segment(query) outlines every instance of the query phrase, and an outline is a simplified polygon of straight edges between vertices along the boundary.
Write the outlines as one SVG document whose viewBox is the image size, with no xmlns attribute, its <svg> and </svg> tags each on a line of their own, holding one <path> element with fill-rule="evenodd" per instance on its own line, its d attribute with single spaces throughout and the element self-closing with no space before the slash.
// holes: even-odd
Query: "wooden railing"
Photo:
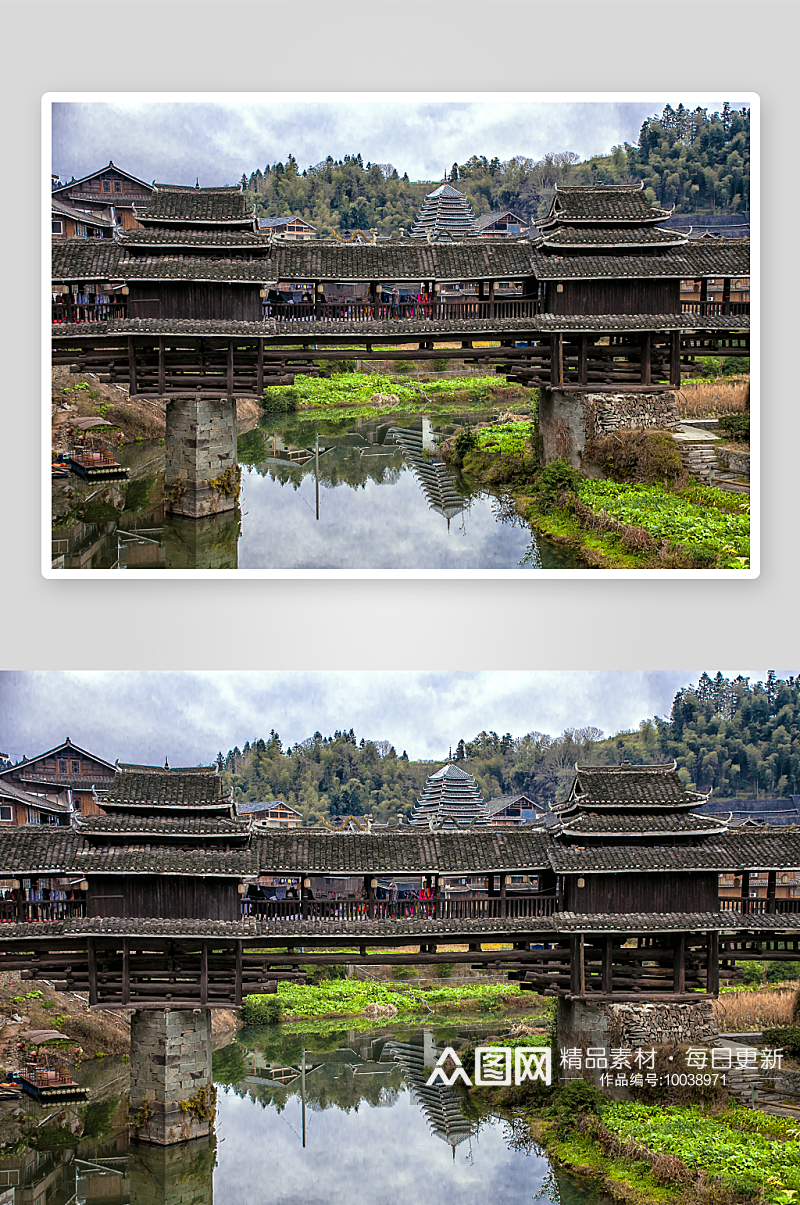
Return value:
<svg viewBox="0 0 800 1205">
<path fill-rule="evenodd" d="M 549 916 L 560 910 L 560 896 L 531 894 L 517 897 L 488 897 L 473 899 L 435 897 L 423 900 L 415 899 L 392 901 L 382 899 L 366 900 L 242 900 L 242 914 L 262 919 L 299 920 L 333 924 L 348 921 L 421 920 L 508 919 Z"/>
<path fill-rule="evenodd" d="M 478 300 L 391 303 L 383 301 L 378 303 L 352 302 L 324 303 L 299 303 L 265 302 L 262 308 L 263 317 L 285 322 L 338 321 L 346 322 L 405 321 L 451 321 L 520 319 L 532 317 L 539 312 L 539 304 L 536 298 L 526 299 L 483 301 Z"/>
<path fill-rule="evenodd" d="M 56 921 L 60 920 L 86 917 L 86 904 L 84 900 L 46 900 L 33 901 L 23 900 L 18 903 L 13 899 L 0 900 L 0 922 Z"/>
<path fill-rule="evenodd" d="M 681 300 L 681 312 L 709 316 L 750 315 L 750 301 L 731 302 L 727 303 L 720 300 L 711 300 L 703 302 L 696 300 Z"/>
<path fill-rule="evenodd" d="M 732 911 L 749 915 L 800 913 L 800 898 L 775 898 L 759 897 L 743 899 L 735 897 L 720 897 L 719 904 L 721 910 Z"/>
<path fill-rule="evenodd" d="M 127 314 L 127 303 L 95 303 L 77 304 L 70 301 L 52 303 L 52 323 L 85 323 L 105 321 L 114 318 L 125 318 Z"/>
</svg>

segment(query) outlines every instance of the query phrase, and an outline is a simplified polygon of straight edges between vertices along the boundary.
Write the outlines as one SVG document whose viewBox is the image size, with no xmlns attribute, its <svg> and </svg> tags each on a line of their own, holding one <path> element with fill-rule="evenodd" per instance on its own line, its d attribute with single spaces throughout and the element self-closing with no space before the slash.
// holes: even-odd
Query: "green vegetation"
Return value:
<svg viewBox="0 0 800 1205">
<path fill-rule="evenodd" d="M 738 414 L 723 415 L 718 420 L 718 426 L 731 440 L 749 441 L 750 435 L 750 416 L 749 412 Z"/>
<path fill-rule="evenodd" d="M 514 420 L 488 427 L 481 427 L 475 434 L 476 443 L 479 448 L 489 451 L 498 451 L 505 454 L 523 456 L 526 450 L 525 445 L 533 438 L 535 430 L 535 423 L 530 420 Z"/>
<path fill-rule="evenodd" d="M 346 372 L 325 378 L 297 377 L 294 386 L 276 386 L 264 391 L 271 408 L 278 411 L 280 399 L 288 395 L 295 404 L 283 409 L 296 409 L 298 405 L 302 407 L 331 408 L 346 408 L 367 405 L 376 393 L 384 397 L 390 394 L 397 398 L 397 403 L 378 403 L 382 411 L 396 408 L 408 411 L 410 402 L 426 409 L 429 401 L 441 401 L 459 396 L 459 400 L 486 401 L 491 391 L 505 384 L 496 377 L 477 377 L 465 379 L 442 379 L 426 383 L 424 388 L 409 382 L 399 382 L 382 375 Z M 366 413 L 376 413 L 374 404 Z"/>
<path fill-rule="evenodd" d="M 779 1028 L 765 1029 L 763 1035 L 763 1044 L 771 1049 L 782 1048 L 789 1056 L 800 1056 L 800 1026 L 788 1026 Z"/>
<path fill-rule="evenodd" d="M 247 996 L 243 1001 L 242 1016 L 245 1024 L 256 1026 L 265 1026 L 279 1023 L 282 1017 L 284 1002 L 280 995 L 275 994 Z"/>
<path fill-rule="evenodd" d="M 578 498 L 592 513 L 609 515 L 626 524 L 640 528 L 658 540 L 666 540 L 672 550 L 682 548 L 697 562 L 705 562 L 714 567 L 725 568 L 745 568 L 749 562 L 749 497 L 736 494 L 723 494 L 717 505 L 710 506 L 704 501 L 689 501 L 681 491 L 672 492 L 659 485 L 642 485 L 583 479 L 578 488 Z"/>
<path fill-rule="evenodd" d="M 748 209 L 750 185 L 749 111 L 733 111 L 726 101 L 720 112 L 666 105 L 660 116 L 653 116 L 642 124 L 637 145 L 627 143 L 581 163 L 574 151 L 547 155 L 538 161 L 521 155 L 507 161 L 475 154 L 462 164 L 453 164 L 447 178 L 466 195 L 476 215 L 510 208 L 524 220 L 534 221 L 548 210 L 556 185 L 617 184 L 641 180 L 651 201 L 684 212 L 733 213 Z M 292 154 L 286 159 L 242 175 L 241 182 L 260 216 L 282 216 L 297 213 L 314 226 L 319 238 L 354 228 L 395 236 L 411 227 L 426 196 L 439 182 L 412 182 L 392 164 L 364 163 L 361 154 L 327 159 L 302 170 Z"/>
<path fill-rule="evenodd" d="M 760 1128 L 740 1129 L 739 1121 L 745 1110 L 733 1110 L 720 1116 L 708 1116 L 695 1107 L 649 1106 L 634 1102 L 620 1101 L 607 1104 L 601 1112 L 603 1126 L 620 1142 L 643 1146 L 656 1155 L 674 1155 L 684 1166 L 697 1171 L 704 1170 L 709 1177 L 719 1176 L 723 1185 L 733 1191 L 754 1194 L 762 1191 L 767 1202 L 781 1202 L 792 1199 L 785 1193 L 800 1190 L 800 1126 L 788 1127 L 790 1136 L 779 1142 L 766 1135 L 775 1133 L 774 1118 L 765 1118 Z"/>
<path fill-rule="evenodd" d="M 482 984 L 394 990 L 379 981 L 330 980 L 316 986 L 278 983 L 278 997 L 286 1014 L 296 1017 L 321 1018 L 328 1016 L 347 1016 L 361 1014 L 369 1004 L 394 1005 L 400 1013 L 428 1014 L 438 1010 L 449 1012 L 460 1008 L 466 1010 L 498 1008 L 519 996 L 516 984 Z M 250 996 L 243 1001 L 242 1017 L 246 1025 L 261 1025 L 272 1023 L 261 1018 L 261 1004 L 276 997 Z"/>
</svg>

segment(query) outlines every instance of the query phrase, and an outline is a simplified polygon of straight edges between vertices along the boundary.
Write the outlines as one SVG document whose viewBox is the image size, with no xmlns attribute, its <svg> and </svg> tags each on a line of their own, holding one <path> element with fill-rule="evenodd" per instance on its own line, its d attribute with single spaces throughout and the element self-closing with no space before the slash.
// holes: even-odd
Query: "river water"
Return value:
<svg viewBox="0 0 800 1205">
<path fill-rule="evenodd" d="M 127 1066 L 118 1059 L 85 1065 L 78 1076 L 90 1090 L 90 1103 L 42 1107 L 29 1100 L 0 1103 L 0 1200 L 6 1205 L 247 1205 L 481 1205 L 490 1199 L 509 1205 L 610 1205 L 610 1199 L 587 1182 L 553 1167 L 545 1154 L 531 1142 L 524 1126 L 489 1116 L 466 1116 L 456 1092 L 440 1084 L 426 1088 L 427 1070 L 446 1045 L 458 1045 L 465 1037 L 496 1032 L 495 1025 L 412 1029 L 395 1025 L 366 1032 L 345 1031 L 286 1035 L 282 1027 L 241 1031 L 234 1042 L 214 1052 L 214 1077 L 219 1086 L 214 1138 L 196 1140 L 165 1149 L 128 1140 L 126 1122 Z"/>
<path fill-rule="evenodd" d="M 397 413 L 330 419 L 304 415 L 262 416 L 257 426 L 238 437 L 238 452 L 242 475 L 239 510 L 199 521 L 166 515 L 164 504 L 164 448 L 153 444 L 127 446 L 119 457 L 130 469 L 129 480 L 87 483 L 74 476 L 53 482 L 53 566 L 84 569 L 399 570 L 466 570 L 571 568 L 577 563 L 570 554 L 535 536 L 499 491 L 476 490 L 433 455 L 439 442 L 463 422 L 475 422 L 491 414 L 474 412 L 436 416 Z"/>
</svg>

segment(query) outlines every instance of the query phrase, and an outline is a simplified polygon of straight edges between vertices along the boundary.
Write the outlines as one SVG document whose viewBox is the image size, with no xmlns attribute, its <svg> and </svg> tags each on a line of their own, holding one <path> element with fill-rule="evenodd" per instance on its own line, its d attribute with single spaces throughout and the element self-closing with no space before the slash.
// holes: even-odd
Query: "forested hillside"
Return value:
<svg viewBox="0 0 800 1205">
<path fill-rule="evenodd" d="M 642 179 L 652 202 L 687 213 L 731 213 L 749 209 L 750 184 L 750 112 L 731 110 L 727 102 L 720 113 L 669 107 L 642 124 L 637 145 L 627 143 L 582 163 L 573 151 L 548 155 L 538 161 L 521 156 L 505 161 L 476 154 L 463 164 L 453 164 L 447 172 L 447 179 L 467 195 L 476 215 L 510 208 L 532 224 L 547 212 L 556 184 L 627 183 Z M 364 163 L 360 154 L 325 160 L 302 170 L 291 153 L 288 159 L 242 175 L 241 182 L 254 199 L 259 217 L 299 214 L 315 226 L 319 238 L 352 228 L 375 229 L 382 235 L 399 235 L 401 228 L 409 232 L 426 194 L 440 182 L 412 182 L 392 164 Z"/>
<path fill-rule="evenodd" d="M 476 777 L 485 798 L 526 791 L 546 806 L 566 797 L 576 764 L 645 764 L 676 758 L 682 779 L 703 792 L 713 788 L 716 797 L 800 794 L 800 678 L 778 679 L 771 673 L 765 683 L 703 675 L 694 690 L 686 689 L 675 694 L 670 718 L 643 719 L 636 730 L 605 738 L 597 728 L 569 729 L 556 738 L 535 731 L 520 737 L 483 731 L 471 741 L 460 740 L 454 747 L 454 759 Z M 411 762 L 386 740 L 358 739 L 352 729 L 325 737 L 319 732 L 285 751 L 277 731 L 216 759 L 237 800 L 268 800 L 280 798 L 300 810 L 308 824 L 333 816 L 371 814 L 378 823 L 411 812 L 429 774 L 443 762 Z"/>
</svg>

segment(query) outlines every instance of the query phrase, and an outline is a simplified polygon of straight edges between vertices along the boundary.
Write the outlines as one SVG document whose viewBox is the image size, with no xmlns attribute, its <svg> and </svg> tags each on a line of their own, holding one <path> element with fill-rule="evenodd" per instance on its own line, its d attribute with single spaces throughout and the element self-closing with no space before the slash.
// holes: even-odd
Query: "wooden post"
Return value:
<svg viewBox="0 0 800 1205">
<path fill-rule="evenodd" d="M 164 341 L 163 337 L 159 337 L 158 342 L 158 384 L 159 396 L 164 396 L 165 390 L 165 364 Z"/>
<path fill-rule="evenodd" d="M 501 877 L 500 895 L 501 899 L 501 906 L 500 904 L 502 918 L 507 918 L 507 904 L 506 881 L 506 877 L 504 873 Z"/>
<path fill-rule="evenodd" d="M 242 979 L 243 949 L 242 942 L 240 939 L 236 944 L 235 982 L 234 995 L 236 1007 L 240 1007 L 242 1002 Z"/>
<path fill-rule="evenodd" d="M 580 997 L 581 971 L 581 938 L 573 935 L 570 939 L 570 993 L 575 998 Z"/>
<path fill-rule="evenodd" d="M 748 914 L 750 910 L 750 906 L 749 902 L 750 896 L 750 870 L 742 871 L 741 894 L 741 908 L 742 914 Z"/>
<path fill-rule="evenodd" d="M 489 283 L 489 316 L 492 321 L 495 316 L 494 280 Z"/>
<path fill-rule="evenodd" d="M 676 331 L 671 332 L 670 355 L 670 384 L 677 387 L 681 385 L 680 337 L 680 331 Z"/>
<path fill-rule="evenodd" d="M 129 336 L 128 341 L 129 386 L 129 396 L 135 396 L 137 392 L 136 365 L 135 346 L 133 337 Z"/>
<path fill-rule="evenodd" d="M 777 875 L 776 870 L 768 870 L 768 876 L 766 902 L 766 913 L 774 913 L 776 910 L 776 897 Z"/>
<path fill-rule="evenodd" d="M 233 395 L 233 339 L 231 338 L 228 343 L 227 352 L 227 394 L 229 398 Z"/>
<path fill-rule="evenodd" d="M 707 314 L 708 302 L 708 278 L 701 278 L 700 297 L 700 314 L 704 316 Z"/>
<path fill-rule="evenodd" d="M 675 993 L 681 995 L 685 994 L 685 971 L 686 967 L 685 948 L 685 934 L 681 934 L 675 939 L 674 952 L 673 981 L 673 989 Z"/>
<path fill-rule="evenodd" d="M 208 1002 L 208 942 L 203 939 L 201 949 L 201 970 L 200 993 L 200 1001 L 201 1007 L 205 1007 Z"/>
<path fill-rule="evenodd" d="M 602 990 L 603 994 L 608 995 L 612 994 L 613 988 L 613 940 L 611 936 L 607 936 L 604 943 L 602 967 Z"/>
<path fill-rule="evenodd" d="M 95 940 L 93 937 L 87 937 L 87 956 L 89 979 L 89 1001 L 90 1007 L 97 1004 L 98 997 L 97 984 L 97 970 Z"/>
<path fill-rule="evenodd" d="M 579 383 L 583 385 L 588 384 L 588 356 L 587 352 L 588 344 L 588 336 L 582 333 L 579 340 L 578 379 Z"/>
<path fill-rule="evenodd" d="M 320 283 L 319 281 L 313 281 L 313 310 L 315 319 L 319 319 L 321 317 L 319 308 L 320 304 L 319 297 L 320 296 L 318 287 Z"/>
<path fill-rule="evenodd" d="M 646 385 L 651 384 L 651 336 L 650 332 L 646 332 L 642 337 L 641 354 L 641 384 Z"/>
<path fill-rule="evenodd" d="M 122 1004 L 125 1005 L 129 1003 L 130 997 L 130 943 L 128 938 L 123 938 L 122 961 Z"/>
<path fill-rule="evenodd" d="M 719 939 L 717 931 L 708 933 L 707 948 L 707 991 L 709 995 L 717 996 L 719 992 Z"/>
<path fill-rule="evenodd" d="M 263 338 L 258 338 L 257 365 L 256 388 L 257 395 L 260 399 L 263 393 L 264 348 L 264 342 Z"/>
<path fill-rule="evenodd" d="M 725 277 L 723 284 L 723 306 L 722 313 L 726 316 L 730 315 L 731 311 L 731 286 L 732 282 L 730 277 Z"/>
</svg>

